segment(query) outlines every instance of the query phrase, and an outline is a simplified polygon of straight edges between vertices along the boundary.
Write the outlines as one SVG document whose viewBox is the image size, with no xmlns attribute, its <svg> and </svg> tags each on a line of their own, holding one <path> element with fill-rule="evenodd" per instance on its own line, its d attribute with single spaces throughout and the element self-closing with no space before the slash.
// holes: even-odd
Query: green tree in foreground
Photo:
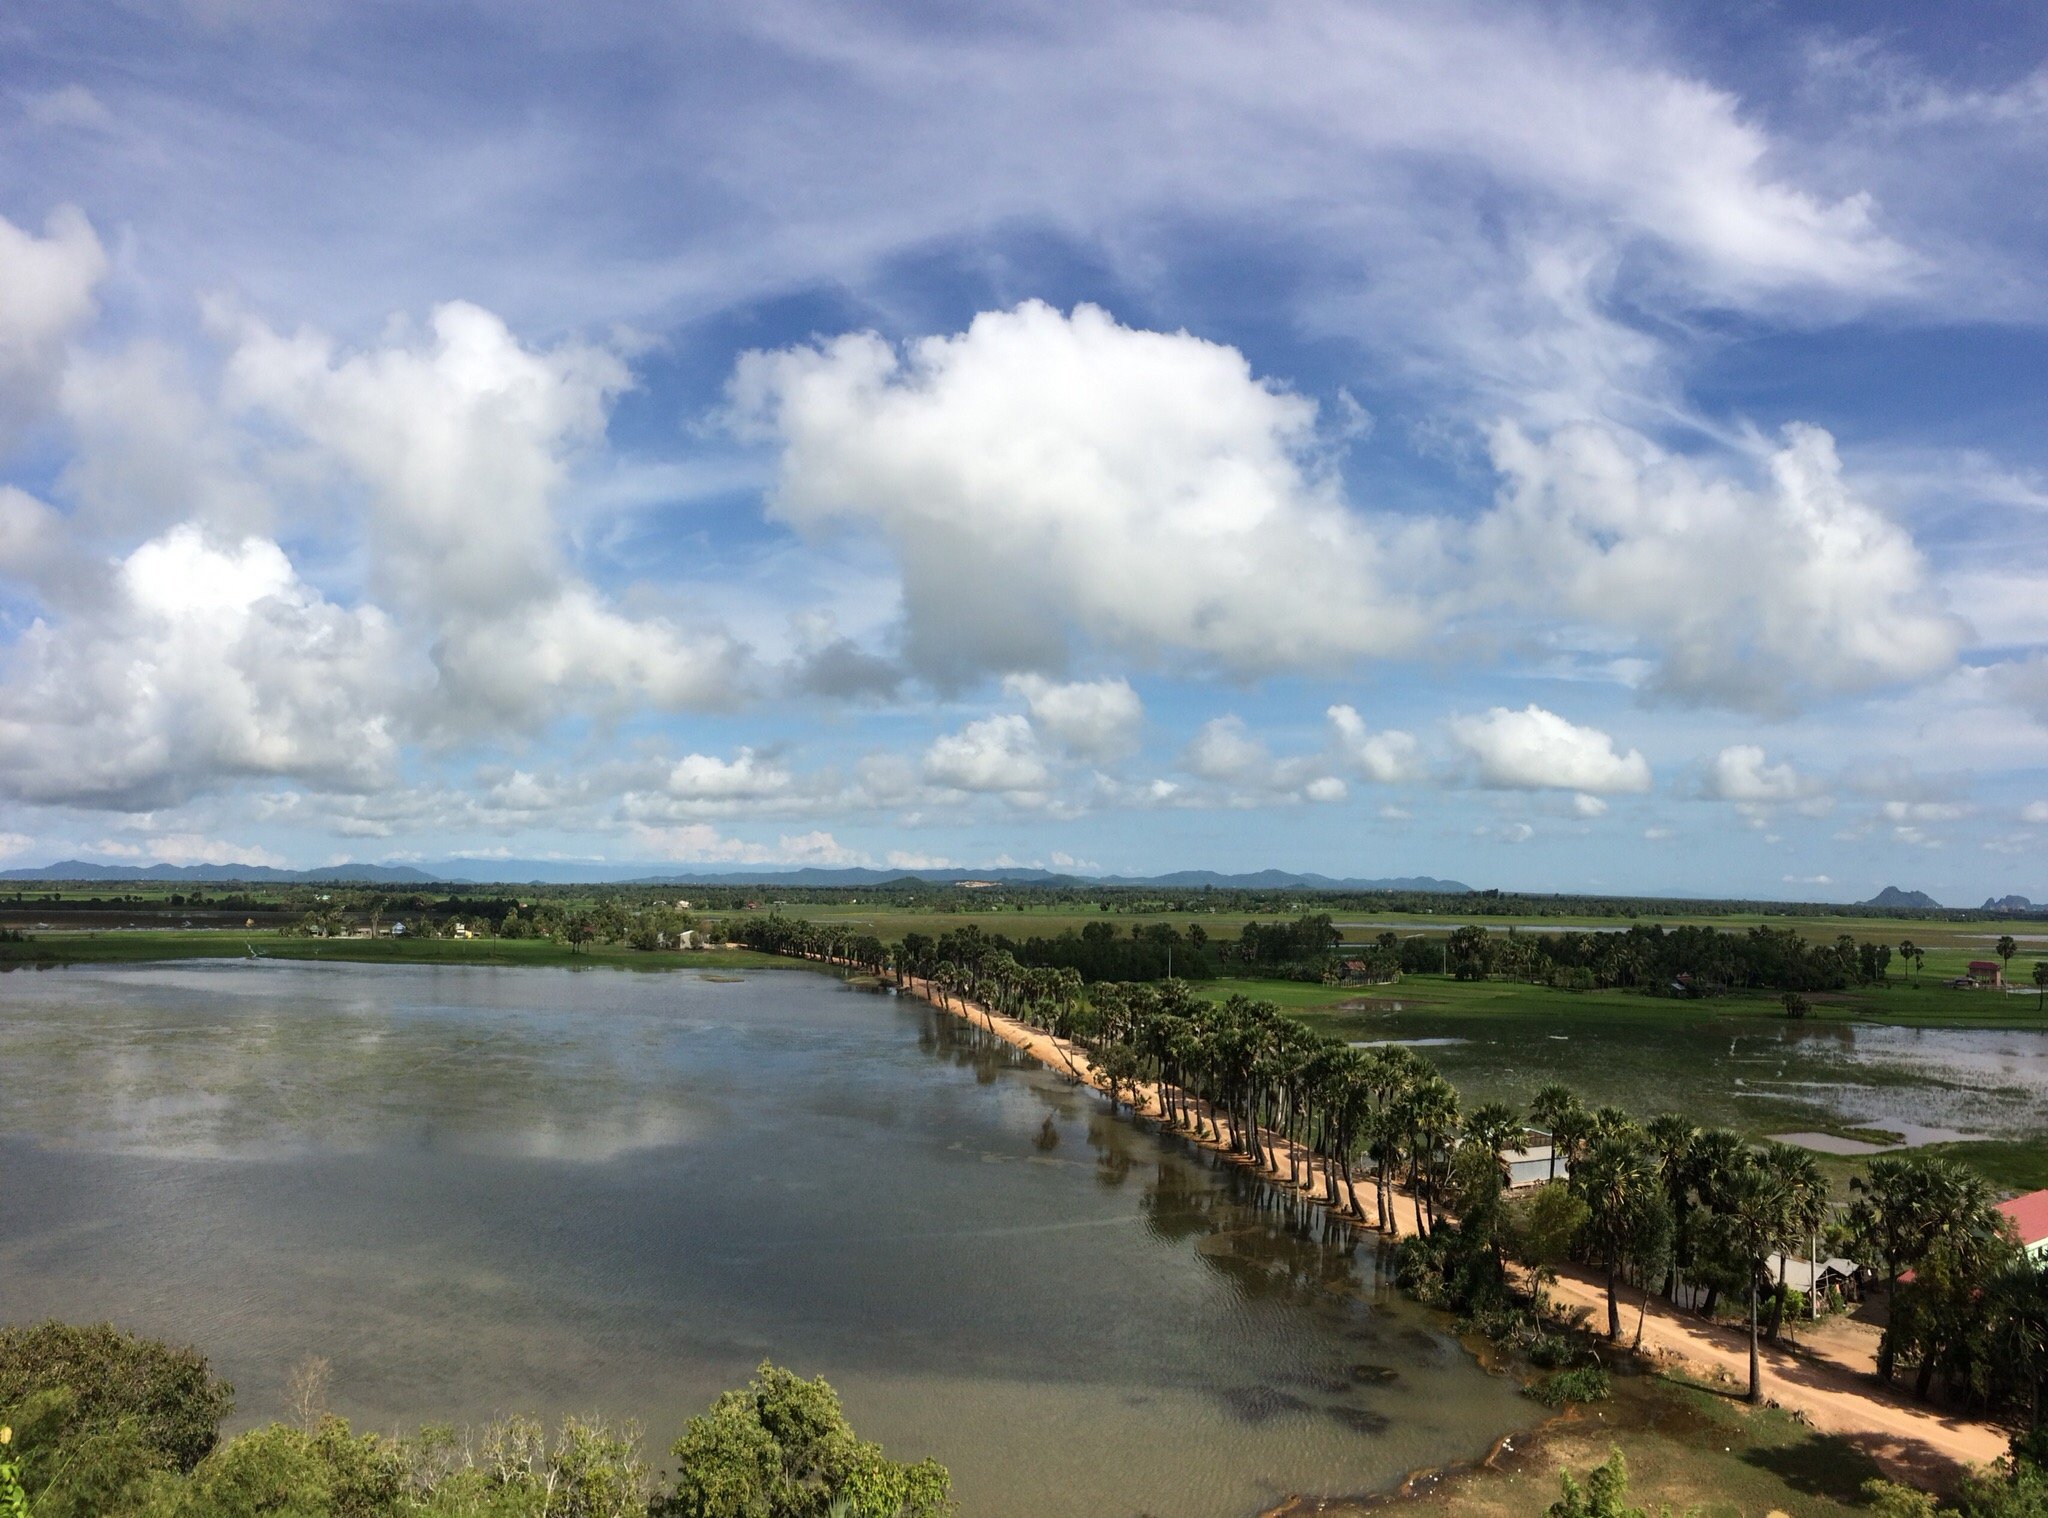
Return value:
<svg viewBox="0 0 2048 1518">
<path fill-rule="evenodd" d="M 764 1363 L 747 1389 L 727 1393 L 688 1426 L 673 1451 L 680 1469 L 674 1491 L 656 1492 L 635 1431 L 571 1418 L 553 1438 L 533 1419 L 514 1418 L 465 1437 L 431 1429 L 410 1440 L 353 1432 L 341 1418 L 320 1415 L 309 1392 L 298 1424 L 274 1423 L 220 1442 L 217 1430 L 232 1398 L 197 1352 L 134 1338 L 111 1328 L 47 1324 L 0 1333 L 0 1518 L 943 1518 L 952 1511 L 949 1474 L 933 1461 L 902 1464 L 853 1434 L 831 1387 Z"/>
<path fill-rule="evenodd" d="M 664 1511 L 676 1518 L 822 1518 L 843 1512 L 847 1518 L 939 1518 L 952 1510 L 948 1473 L 930 1459 L 910 1465 L 886 1459 L 879 1445 L 859 1440 L 845 1419 L 836 1392 L 821 1378 L 807 1381 L 764 1361 L 747 1389 L 724 1393 L 706 1414 L 692 1419 L 672 1451 L 678 1463 L 678 1488 Z"/>
<path fill-rule="evenodd" d="M 2033 965 L 2032 978 L 2040 993 L 2038 1006 L 2041 1010 L 2048 1011 L 2048 960 L 2036 960 Z"/>
</svg>

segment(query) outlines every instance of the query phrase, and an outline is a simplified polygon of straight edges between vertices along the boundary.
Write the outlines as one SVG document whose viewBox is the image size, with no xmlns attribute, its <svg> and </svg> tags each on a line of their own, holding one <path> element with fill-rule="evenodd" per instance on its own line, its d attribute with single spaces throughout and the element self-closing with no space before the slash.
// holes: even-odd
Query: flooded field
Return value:
<svg viewBox="0 0 2048 1518">
<path fill-rule="evenodd" d="M 1385 1003 L 1348 1021 L 1360 1042 L 1397 1040 L 1416 1046 L 1473 1102 L 1500 1099 L 1524 1104 L 1542 1085 L 1562 1081 L 1592 1103 L 1614 1103 L 1642 1115 L 1670 1109 L 1756 1134 L 1845 1126 L 1890 1129 L 1914 1144 L 1972 1137 L 2019 1139 L 2048 1134 L 2048 1030 L 1916 1028 L 1833 1021 L 1802 1022 L 1701 1012 L 1681 1020 L 1656 1007 L 1578 1014 L 1553 1026 L 1536 1016 L 1435 1012 Z"/>
<path fill-rule="evenodd" d="M 1484 1375 L 1430 1318 L 1376 1287 L 1372 1251 L 1208 1158 L 1108 1116 L 1100 1100 L 924 1007 L 796 971 L 743 976 L 229 963 L 15 973 L 0 982 L 0 1318 L 104 1319 L 201 1345 L 237 1388 L 240 1421 L 280 1413 L 288 1367 L 309 1353 L 333 1360 L 335 1409 L 372 1428 L 571 1410 L 639 1418 L 662 1450 L 685 1419 L 768 1356 L 839 1385 L 857 1427 L 904 1457 L 932 1454 L 953 1468 L 964 1513 L 993 1518 L 1240 1518 L 1288 1493 L 1384 1490 L 1412 1468 L 1472 1458 L 1537 1411 L 1506 1382 Z"/>
</svg>

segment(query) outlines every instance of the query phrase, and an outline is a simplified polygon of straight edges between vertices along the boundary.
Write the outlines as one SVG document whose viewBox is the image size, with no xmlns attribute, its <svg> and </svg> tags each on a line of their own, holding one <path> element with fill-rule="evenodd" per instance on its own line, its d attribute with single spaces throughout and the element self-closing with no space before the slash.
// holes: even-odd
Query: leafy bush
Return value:
<svg viewBox="0 0 2048 1518">
<path fill-rule="evenodd" d="M 277 1423 L 214 1443 L 230 1394 L 195 1353 L 135 1339 L 108 1327 L 84 1329 L 48 1324 L 0 1334 L 0 1385 L 6 1389 L 0 1446 L 0 1518 L 399 1518 L 943 1518 L 952 1511 L 949 1475 L 935 1462 L 899 1463 L 853 1433 L 830 1386 L 764 1363 L 747 1389 L 723 1395 L 705 1416 L 691 1420 L 675 1451 L 682 1469 L 675 1493 L 655 1497 L 636 1431 L 570 1418 L 554 1439 L 533 1419 L 509 1419 L 466 1441 L 434 1428 L 406 1440 L 353 1433 L 342 1419 L 305 1412 L 299 1425 Z"/>
<path fill-rule="evenodd" d="M 1584 1366 L 1575 1368 L 1555 1371 L 1541 1378 L 1528 1388 L 1528 1394 L 1550 1407 L 1560 1407 L 1567 1404 L 1607 1400 L 1612 1394 L 1611 1380 L 1607 1372 L 1598 1366 Z"/>
<path fill-rule="evenodd" d="M 678 1485 L 665 1510 L 673 1518 L 818 1518 L 835 1509 L 852 1518 L 940 1518 L 951 1511 L 950 1480 L 944 1468 L 928 1460 L 909 1465 L 888 1460 L 877 1445 L 857 1439 L 845 1419 L 837 1395 L 822 1377 L 807 1381 L 764 1360 L 747 1389 L 723 1393 L 707 1414 L 691 1419 L 673 1451 L 678 1463 Z"/>
<path fill-rule="evenodd" d="M 1586 1351 L 1577 1341 L 1566 1335 L 1544 1332 L 1531 1339 L 1525 1350 L 1528 1359 L 1539 1368 L 1550 1370 L 1564 1369 L 1578 1365 L 1586 1359 Z"/>
<path fill-rule="evenodd" d="M 57 1407 L 46 1402 L 38 1411 L 47 1439 L 74 1438 L 126 1425 L 128 1442 L 145 1453 L 150 1463 L 165 1470 L 188 1472 L 216 1446 L 219 1424 L 232 1407 L 233 1389 L 212 1375 L 206 1359 L 195 1350 L 137 1338 L 107 1324 L 85 1327 L 50 1322 L 34 1326 L 0 1329 L 0 1421 L 28 1422 L 15 1412 L 40 1395 L 69 1392 L 61 1421 L 52 1423 Z"/>
<path fill-rule="evenodd" d="M 1627 1476 L 1626 1464 L 1619 1448 L 1611 1448 L 1609 1459 L 1589 1473 L 1586 1486 L 1581 1488 L 1569 1471 L 1561 1472 L 1562 1496 L 1546 1510 L 1546 1518 L 1647 1518 L 1644 1509 L 1626 1506 Z"/>
</svg>

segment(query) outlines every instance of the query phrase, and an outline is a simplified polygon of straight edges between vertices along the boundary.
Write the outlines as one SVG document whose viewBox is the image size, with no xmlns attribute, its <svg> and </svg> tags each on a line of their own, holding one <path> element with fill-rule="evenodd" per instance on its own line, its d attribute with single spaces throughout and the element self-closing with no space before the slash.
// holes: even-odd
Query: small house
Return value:
<svg viewBox="0 0 2048 1518">
<path fill-rule="evenodd" d="M 1547 1142 L 1502 1151 L 1500 1157 L 1507 1171 L 1507 1183 L 1510 1190 L 1543 1184 L 1552 1178 L 1554 1146 Z M 1568 1159 L 1558 1155 L 1554 1168 L 1556 1177 L 1561 1179 L 1569 1176 L 1570 1166 Z"/>
<path fill-rule="evenodd" d="M 1970 961 L 1967 967 L 1966 978 L 1972 986 L 2000 989 L 2004 986 L 2002 967 L 1997 961 Z"/>
<path fill-rule="evenodd" d="M 1786 1255 L 1773 1255 L 1766 1262 L 1767 1273 L 1774 1285 L 1781 1283 L 1811 1299 L 1818 1292 L 1824 1297 L 1831 1290 L 1840 1292 L 1846 1298 L 1853 1296 L 1860 1280 L 1860 1268 L 1854 1261 L 1841 1257 L 1833 1257 L 1817 1262 Z"/>
</svg>

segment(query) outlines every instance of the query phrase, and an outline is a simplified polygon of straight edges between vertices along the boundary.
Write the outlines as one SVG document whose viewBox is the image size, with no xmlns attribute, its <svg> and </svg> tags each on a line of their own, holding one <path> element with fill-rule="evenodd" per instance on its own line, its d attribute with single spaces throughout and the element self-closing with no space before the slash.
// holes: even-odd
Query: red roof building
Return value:
<svg viewBox="0 0 2048 1518">
<path fill-rule="evenodd" d="M 2037 1190 L 1997 1204 L 1998 1210 L 2012 1222 L 2022 1243 L 2037 1262 L 2048 1259 L 2048 1190 Z"/>
</svg>

